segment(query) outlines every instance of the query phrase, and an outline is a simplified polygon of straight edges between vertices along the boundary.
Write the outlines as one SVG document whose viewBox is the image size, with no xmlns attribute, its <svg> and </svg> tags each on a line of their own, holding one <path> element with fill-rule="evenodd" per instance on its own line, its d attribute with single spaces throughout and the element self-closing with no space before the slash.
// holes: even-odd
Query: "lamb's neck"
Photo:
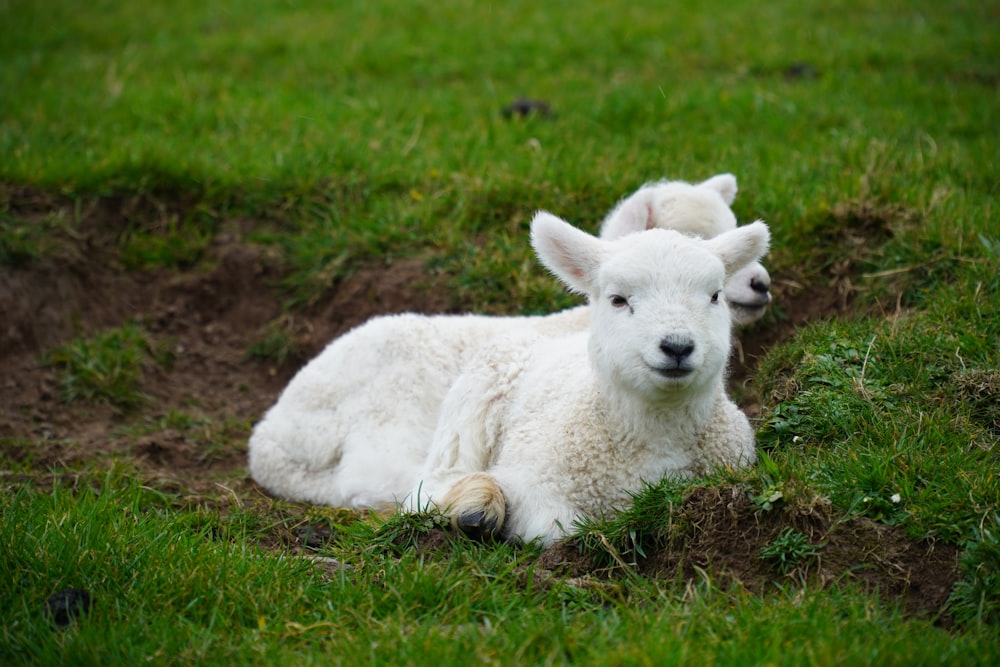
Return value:
<svg viewBox="0 0 1000 667">
<path fill-rule="evenodd" d="M 606 406 L 608 423 L 613 431 L 644 440 L 654 435 L 660 437 L 676 435 L 690 437 L 703 431 L 708 423 L 715 417 L 718 397 L 725 390 L 722 381 L 695 393 L 679 393 L 675 396 L 668 395 L 652 400 L 648 397 L 621 391 L 610 391 L 602 395 Z"/>
</svg>

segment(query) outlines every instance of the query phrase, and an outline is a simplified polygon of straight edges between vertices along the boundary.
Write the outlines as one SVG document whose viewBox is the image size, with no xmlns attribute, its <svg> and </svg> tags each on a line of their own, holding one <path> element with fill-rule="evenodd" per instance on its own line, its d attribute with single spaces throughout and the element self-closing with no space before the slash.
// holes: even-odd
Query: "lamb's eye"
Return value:
<svg viewBox="0 0 1000 667">
<path fill-rule="evenodd" d="M 719 302 L 720 292 L 718 291 L 713 294 L 711 298 L 711 302 L 712 304 L 716 304 Z"/>
<path fill-rule="evenodd" d="M 629 306 L 628 300 L 624 297 L 620 295 L 613 295 L 610 299 L 612 306 L 616 308 L 623 308 Z"/>
</svg>

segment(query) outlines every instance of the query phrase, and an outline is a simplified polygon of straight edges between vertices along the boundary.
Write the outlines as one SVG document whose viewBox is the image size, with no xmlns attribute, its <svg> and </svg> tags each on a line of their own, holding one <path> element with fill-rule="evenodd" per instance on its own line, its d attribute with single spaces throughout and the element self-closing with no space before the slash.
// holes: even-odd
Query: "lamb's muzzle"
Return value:
<svg viewBox="0 0 1000 667">
<path fill-rule="evenodd" d="M 668 336 L 662 340 L 659 347 L 666 357 L 665 365 L 653 369 L 666 378 L 680 378 L 690 374 L 693 370 L 690 358 L 695 349 L 695 344 L 691 339 L 686 337 Z"/>
</svg>

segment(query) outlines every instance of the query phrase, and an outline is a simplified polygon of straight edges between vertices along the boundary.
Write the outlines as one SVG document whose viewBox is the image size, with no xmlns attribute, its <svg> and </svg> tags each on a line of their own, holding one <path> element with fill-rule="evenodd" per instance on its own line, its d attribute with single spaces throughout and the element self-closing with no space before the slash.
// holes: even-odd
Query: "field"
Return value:
<svg viewBox="0 0 1000 667">
<path fill-rule="evenodd" d="M 0 664 L 455 664 L 902 665 L 1000 664 L 1000 226 L 995 202 L 1000 186 L 1000 8 L 995 3 L 856 0 L 674 3 L 382 2 L 304 0 L 96 2 L 83 13 L 74 2 L 0 2 L 0 437 Z M 435 515 L 390 515 L 311 506 L 268 497 L 246 474 L 246 441 L 252 427 L 299 368 L 337 335 L 377 314 L 405 311 L 536 314 L 577 304 L 533 258 L 526 233 L 533 212 L 544 208 L 592 232 L 610 208 L 645 182 L 667 177 L 695 181 L 723 172 L 738 176 L 737 218 L 771 225 L 774 305 L 762 322 L 736 332 L 729 390 L 758 428 L 759 464 L 683 483 L 665 481 L 645 488 L 618 517 L 595 517 L 554 547 L 478 544 L 452 534 Z"/>
</svg>

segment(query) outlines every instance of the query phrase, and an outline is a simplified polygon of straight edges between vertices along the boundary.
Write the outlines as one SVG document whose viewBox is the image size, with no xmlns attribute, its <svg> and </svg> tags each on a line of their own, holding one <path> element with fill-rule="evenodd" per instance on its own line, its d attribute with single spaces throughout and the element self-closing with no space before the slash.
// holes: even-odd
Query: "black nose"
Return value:
<svg viewBox="0 0 1000 667">
<path fill-rule="evenodd" d="M 679 363 L 693 352 L 695 348 L 694 344 L 690 339 L 684 338 L 669 337 L 661 340 L 660 348 L 667 356 Z"/>
<path fill-rule="evenodd" d="M 764 280 L 760 280 L 756 278 L 751 278 L 750 286 L 753 291 L 763 294 L 769 293 L 769 282 Z"/>
</svg>

